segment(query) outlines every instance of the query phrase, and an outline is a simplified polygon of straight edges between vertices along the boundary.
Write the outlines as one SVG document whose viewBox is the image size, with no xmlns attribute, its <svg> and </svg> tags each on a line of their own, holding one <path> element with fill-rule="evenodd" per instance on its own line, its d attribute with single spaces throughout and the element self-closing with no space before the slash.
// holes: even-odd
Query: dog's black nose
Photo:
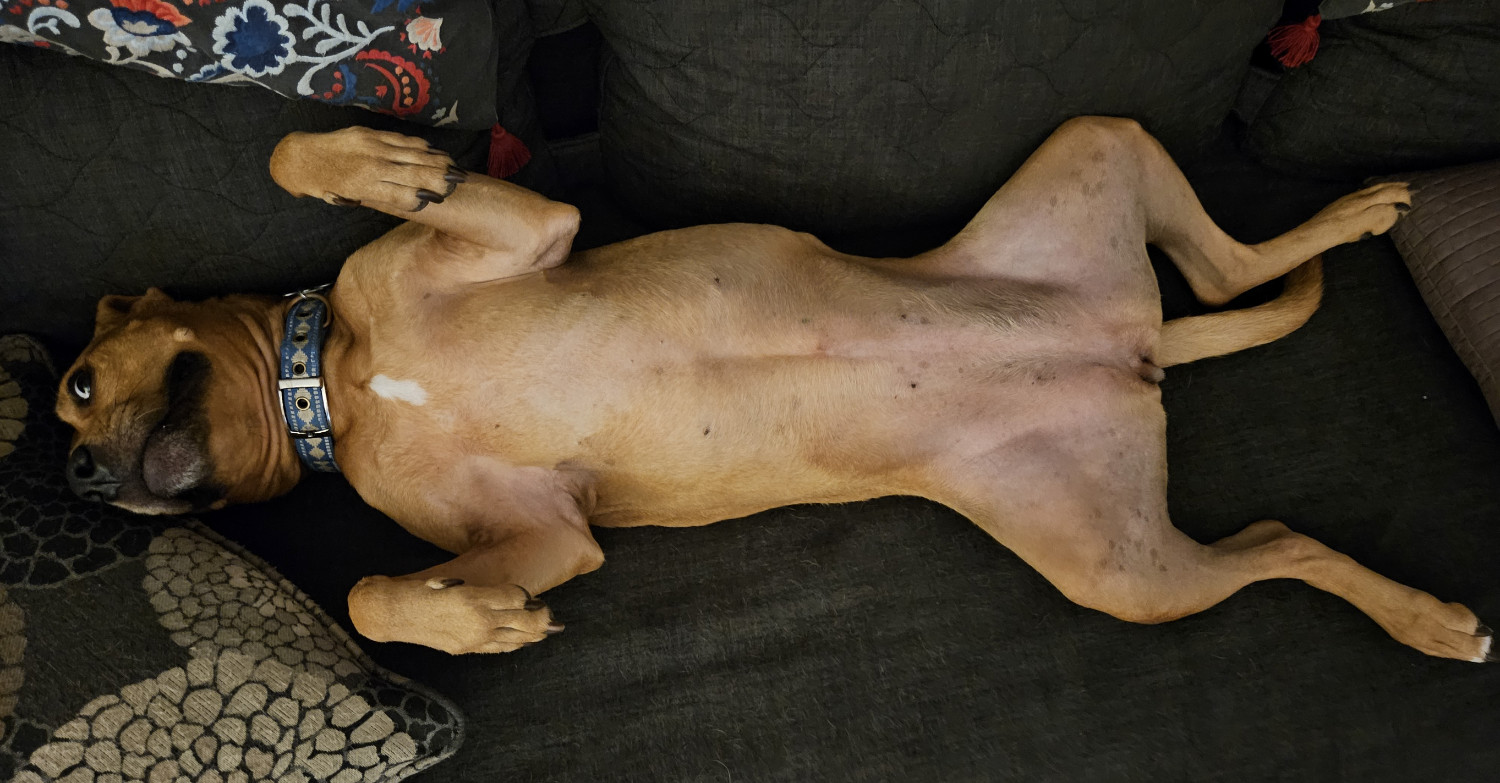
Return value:
<svg viewBox="0 0 1500 783">
<path fill-rule="evenodd" d="M 92 453 L 87 446 L 81 445 L 73 450 L 69 457 L 66 471 L 68 480 L 73 491 L 86 500 L 105 502 L 113 500 L 118 493 L 119 482 L 108 469 L 96 462 Z"/>
</svg>

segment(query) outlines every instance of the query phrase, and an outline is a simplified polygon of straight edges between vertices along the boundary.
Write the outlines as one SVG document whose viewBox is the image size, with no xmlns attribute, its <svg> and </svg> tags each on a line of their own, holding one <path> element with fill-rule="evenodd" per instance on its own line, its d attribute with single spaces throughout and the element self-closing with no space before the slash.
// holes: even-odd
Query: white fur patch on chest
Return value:
<svg viewBox="0 0 1500 783">
<path fill-rule="evenodd" d="M 377 374 L 370 380 L 369 385 L 371 391 L 384 398 L 402 401 L 417 406 L 424 405 L 428 398 L 427 393 L 420 384 L 414 381 L 393 379 L 383 374 Z"/>
</svg>

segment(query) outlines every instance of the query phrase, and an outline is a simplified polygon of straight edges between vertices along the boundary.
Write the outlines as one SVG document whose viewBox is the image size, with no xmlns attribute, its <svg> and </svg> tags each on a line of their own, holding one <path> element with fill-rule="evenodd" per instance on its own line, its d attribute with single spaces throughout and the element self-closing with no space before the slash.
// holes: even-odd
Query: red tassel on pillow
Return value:
<svg viewBox="0 0 1500 783">
<path fill-rule="evenodd" d="M 526 145 L 517 137 L 511 134 L 501 124 L 495 124 L 491 130 L 491 134 L 487 165 L 487 173 L 491 178 L 504 179 L 515 174 L 530 161 L 532 155 Z"/>
<path fill-rule="evenodd" d="M 1321 16 L 1315 14 L 1298 23 L 1275 27 L 1267 37 L 1273 56 L 1286 67 L 1298 67 L 1310 61 L 1317 52 L 1319 41 L 1318 27 L 1321 21 Z"/>
</svg>

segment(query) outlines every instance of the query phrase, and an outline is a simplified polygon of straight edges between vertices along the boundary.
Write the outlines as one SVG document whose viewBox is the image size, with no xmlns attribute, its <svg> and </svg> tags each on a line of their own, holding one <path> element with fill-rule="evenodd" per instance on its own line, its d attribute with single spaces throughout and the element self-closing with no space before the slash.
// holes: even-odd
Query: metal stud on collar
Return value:
<svg viewBox="0 0 1500 783">
<path fill-rule="evenodd" d="M 284 294 L 284 298 L 294 299 L 293 306 L 305 308 L 309 305 L 301 305 L 297 303 L 307 300 L 320 302 L 325 310 L 321 325 L 324 329 L 331 323 L 332 313 L 332 305 L 323 293 L 332 288 L 333 283 L 327 283 L 322 285 Z"/>
</svg>

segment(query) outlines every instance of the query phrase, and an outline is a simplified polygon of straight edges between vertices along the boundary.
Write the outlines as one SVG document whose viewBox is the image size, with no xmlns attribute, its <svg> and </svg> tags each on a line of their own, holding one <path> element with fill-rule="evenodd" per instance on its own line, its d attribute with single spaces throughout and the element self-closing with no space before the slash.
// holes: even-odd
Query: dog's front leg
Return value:
<svg viewBox="0 0 1500 783">
<path fill-rule="evenodd" d="M 451 561 L 402 577 L 373 576 L 363 579 L 349 592 L 350 618 L 358 632 L 374 641 L 401 641 L 424 645 L 454 654 L 508 652 L 535 643 L 563 629 L 547 606 L 533 595 L 572 577 L 596 569 L 604 558 L 590 535 L 581 537 L 570 532 L 533 528 L 514 531 L 497 540 L 471 549 Z"/>
<path fill-rule="evenodd" d="M 357 583 L 348 596 L 350 618 L 358 632 L 374 641 L 401 641 L 424 645 L 451 653 L 508 652 L 539 641 L 563 628 L 535 595 L 602 565 L 604 556 L 588 529 L 587 515 L 593 492 L 570 475 L 538 468 L 511 468 L 485 472 L 483 479 L 463 482 L 470 491 L 468 504 L 446 507 L 457 513 L 450 521 L 470 520 L 461 545 L 452 537 L 434 535 L 434 527 L 411 526 L 447 547 L 464 550 L 457 558 L 422 571 L 399 577 L 371 576 Z M 441 513 L 441 506 L 429 506 L 428 522 Z"/>
<path fill-rule="evenodd" d="M 454 284 L 493 281 L 557 266 L 567 258 L 580 223 L 579 210 L 516 185 L 456 168 L 446 154 L 430 148 L 425 140 L 356 126 L 328 133 L 291 133 L 274 150 L 269 166 L 274 180 L 292 195 L 319 198 L 333 204 L 368 207 L 433 228 L 441 242 L 439 281 Z"/>
<path fill-rule="evenodd" d="M 362 580 L 349 592 L 350 619 L 361 634 L 375 641 L 403 641 L 431 647 L 454 654 L 508 652 L 535 643 L 562 629 L 547 606 L 511 576 L 507 566 L 526 554 L 500 546 L 471 550 L 449 562 L 403 577 L 370 576 Z"/>
</svg>

